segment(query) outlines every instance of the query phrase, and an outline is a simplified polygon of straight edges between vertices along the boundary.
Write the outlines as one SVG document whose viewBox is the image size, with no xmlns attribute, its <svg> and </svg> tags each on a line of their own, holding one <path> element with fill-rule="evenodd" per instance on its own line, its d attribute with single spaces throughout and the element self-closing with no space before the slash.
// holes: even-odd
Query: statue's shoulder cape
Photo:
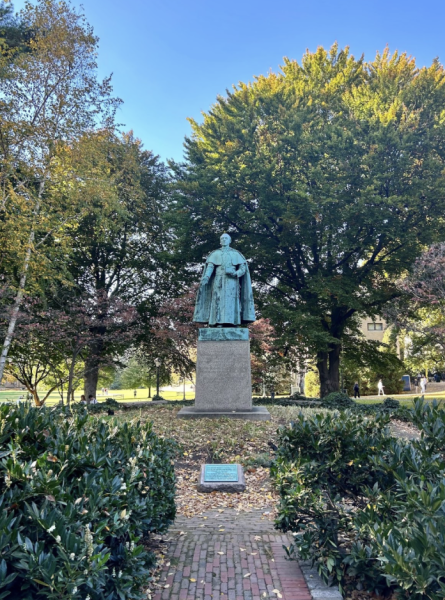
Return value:
<svg viewBox="0 0 445 600">
<path fill-rule="evenodd" d="M 210 253 L 206 260 L 206 263 L 211 263 L 217 266 L 222 265 L 222 250 L 218 249 Z M 233 266 L 235 266 L 246 262 L 245 257 L 237 250 L 230 248 L 230 254 Z"/>
</svg>

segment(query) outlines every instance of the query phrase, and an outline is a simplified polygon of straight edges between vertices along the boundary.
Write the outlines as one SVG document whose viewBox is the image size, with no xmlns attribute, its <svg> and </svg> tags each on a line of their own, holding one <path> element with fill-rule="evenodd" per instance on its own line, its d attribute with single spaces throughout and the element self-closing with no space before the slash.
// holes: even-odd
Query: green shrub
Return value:
<svg viewBox="0 0 445 600">
<path fill-rule="evenodd" d="M 3 450 L 0 455 L 0 596 L 20 600 L 67 598 L 96 600 L 135 599 L 144 597 L 140 588 L 148 581 L 154 558 L 145 548 L 143 542 L 153 531 L 163 531 L 175 517 L 173 457 L 175 448 L 172 442 L 156 437 L 150 424 L 120 424 L 115 420 L 107 422 L 91 418 L 83 407 L 72 414 L 59 409 L 37 409 L 22 405 L 17 407 L 0 406 L 0 443 Z"/>
<path fill-rule="evenodd" d="M 281 495 L 277 527 L 295 532 L 295 543 L 287 550 L 292 558 L 297 552 L 302 559 L 311 559 L 327 582 L 329 578 L 343 586 L 348 576 L 368 590 L 379 593 L 397 591 L 411 597 L 435 600 L 445 597 L 445 412 L 434 403 L 431 407 L 418 400 L 412 413 L 412 419 L 422 432 L 422 439 L 411 442 L 392 438 L 387 428 L 390 415 L 380 410 L 373 418 L 357 411 L 341 413 L 340 419 L 334 414 L 300 417 L 293 425 L 281 430 L 279 450 L 271 471 Z"/>
<path fill-rule="evenodd" d="M 334 409 L 345 409 L 350 408 L 356 406 L 356 404 L 347 394 L 340 392 L 332 392 L 326 396 L 322 399 L 322 403 L 323 407 Z"/>
<path fill-rule="evenodd" d="M 253 399 L 253 404 L 256 405 L 284 406 L 306 406 L 308 401 L 320 403 L 320 399 L 318 398 L 303 397 L 299 396 L 296 399 L 294 395 L 290 397 L 270 398 L 272 397 L 259 397 Z"/>
<path fill-rule="evenodd" d="M 152 399 L 152 401 L 163 401 L 166 399 L 160 395 L 156 394 L 155 394 Z"/>
<path fill-rule="evenodd" d="M 383 409 L 395 410 L 400 408 L 400 402 L 396 399 L 389 397 L 388 397 L 384 400 L 383 405 Z"/>
<path fill-rule="evenodd" d="M 106 399 L 104 404 L 109 407 L 112 408 L 119 408 L 120 405 L 118 401 L 113 398 L 110 397 Z"/>
<path fill-rule="evenodd" d="M 121 404 L 113 398 L 108 398 L 103 402 L 95 404 L 86 405 L 87 409 L 90 414 L 95 414 L 108 412 L 109 409 L 115 410 L 119 410 L 123 408 Z"/>
<path fill-rule="evenodd" d="M 269 453 L 260 453 L 246 458 L 243 462 L 244 467 L 262 467 L 269 468 L 271 465 L 273 460 Z"/>
<path fill-rule="evenodd" d="M 298 392 L 295 392 L 289 396 L 289 399 L 294 400 L 304 400 L 305 398 L 306 397 L 302 394 Z"/>
</svg>

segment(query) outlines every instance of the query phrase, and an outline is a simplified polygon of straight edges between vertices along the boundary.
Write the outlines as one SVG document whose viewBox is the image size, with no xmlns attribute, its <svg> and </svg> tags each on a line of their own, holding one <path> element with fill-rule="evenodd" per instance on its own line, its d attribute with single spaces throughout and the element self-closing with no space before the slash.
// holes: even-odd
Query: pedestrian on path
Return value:
<svg viewBox="0 0 445 600">
<path fill-rule="evenodd" d="M 424 394 L 425 394 L 426 390 L 426 385 L 427 381 L 425 376 L 422 376 L 420 382 L 421 393 Z"/>
<path fill-rule="evenodd" d="M 377 386 L 378 388 L 378 396 L 382 395 L 383 397 L 384 393 L 384 387 L 381 379 L 380 379 Z"/>
<path fill-rule="evenodd" d="M 353 389 L 354 393 L 354 398 L 360 398 L 360 393 L 359 386 L 358 382 L 355 382 Z"/>
</svg>

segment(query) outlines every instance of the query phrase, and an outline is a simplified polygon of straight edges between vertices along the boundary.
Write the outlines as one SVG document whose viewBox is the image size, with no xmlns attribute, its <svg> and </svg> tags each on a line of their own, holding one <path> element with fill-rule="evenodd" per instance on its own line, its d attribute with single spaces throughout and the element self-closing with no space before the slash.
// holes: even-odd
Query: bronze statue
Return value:
<svg viewBox="0 0 445 600">
<path fill-rule="evenodd" d="M 197 296 L 193 322 L 206 323 L 211 327 L 223 327 L 237 326 L 256 321 L 251 282 L 248 265 L 244 256 L 238 251 L 230 247 L 231 237 L 225 232 L 220 238 L 221 248 L 212 252 L 207 259 Z"/>
</svg>

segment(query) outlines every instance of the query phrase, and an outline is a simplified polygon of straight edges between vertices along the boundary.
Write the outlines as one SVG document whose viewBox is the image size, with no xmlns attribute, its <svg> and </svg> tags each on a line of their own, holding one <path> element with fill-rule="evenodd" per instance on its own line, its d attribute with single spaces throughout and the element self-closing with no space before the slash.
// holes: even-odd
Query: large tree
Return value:
<svg viewBox="0 0 445 600">
<path fill-rule="evenodd" d="M 256 78 L 253 83 L 241 84 L 216 101 L 200 123 L 191 120 L 193 134 L 186 142 L 186 163 L 173 165 L 179 187 L 174 215 L 180 235 L 181 259 L 194 263 L 213 248 L 222 230 L 232 232 L 235 244 L 252 262 L 252 276 L 256 286 L 256 300 L 262 315 L 271 319 L 277 334 L 288 338 L 290 343 L 315 357 L 320 376 L 322 396 L 339 388 L 339 364 L 342 345 L 354 329 L 353 315 L 375 315 L 399 293 L 394 282 L 420 252 L 423 245 L 443 234 L 445 199 L 445 72 L 437 60 L 429 67 L 419 69 L 410 57 L 385 50 L 369 63 L 333 46 L 329 52 L 322 48 L 304 56 L 301 64 L 286 59 L 281 73 Z"/>
<path fill-rule="evenodd" d="M 64 170 L 64 148 L 76 141 L 84 132 L 93 130 L 100 124 L 104 127 L 111 126 L 116 102 L 111 97 L 110 80 L 98 81 L 96 55 L 98 40 L 83 16 L 79 14 L 64 0 L 39 0 L 36 4 L 26 3 L 18 21 L 13 23 L 7 13 L 3 13 L 2 46 L 8 50 L 0 52 L 1 102 L 0 137 L 0 240 L 2 251 L 0 267 L 15 295 L 0 357 L 0 382 L 22 302 L 31 284 L 55 275 L 57 271 L 43 249 L 52 247 L 51 241 L 63 242 L 70 224 L 80 209 L 71 203 L 61 203 L 59 194 L 54 192 L 54 184 L 62 180 L 65 188 L 80 185 L 79 176 L 68 169 Z"/>
<path fill-rule="evenodd" d="M 170 272 L 166 263 L 168 240 L 162 219 L 167 205 L 167 178 L 165 166 L 151 152 L 143 150 L 140 142 L 130 133 L 120 137 L 102 132 L 88 136 L 80 144 L 91 144 L 97 152 L 98 161 L 100 156 L 105 157 L 108 167 L 104 177 L 112 181 L 112 193 L 103 195 L 101 186 L 89 199 L 89 211 L 79 219 L 72 231 L 72 251 L 69 267 L 74 286 L 75 293 L 88 298 L 96 307 L 92 340 L 85 361 L 85 394 L 95 396 L 100 367 L 110 354 L 122 353 L 129 344 L 137 345 L 140 335 L 136 320 L 130 324 L 133 328 L 133 338 L 128 337 L 128 321 L 122 322 L 122 344 L 107 342 L 108 329 L 112 310 L 117 300 L 138 311 L 142 319 L 149 318 L 164 296 L 165 290 L 164 284 Z"/>
</svg>

